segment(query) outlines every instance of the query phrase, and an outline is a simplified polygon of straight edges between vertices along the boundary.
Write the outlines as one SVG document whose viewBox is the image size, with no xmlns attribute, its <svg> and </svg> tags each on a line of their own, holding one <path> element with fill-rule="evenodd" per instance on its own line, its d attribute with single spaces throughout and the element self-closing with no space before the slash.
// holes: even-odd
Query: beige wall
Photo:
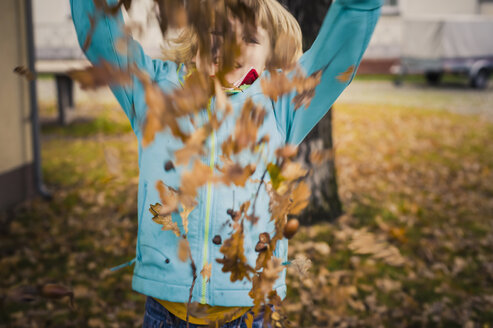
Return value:
<svg viewBox="0 0 493 328">
<path fill-rule="evenodd" d="M 400 0 L 400 10 L 403 15 L 411 15 L 434 14 L 479 14 L 479 6 L 477 0 L 404 0 Z"/>
<path fill-rule="evenodd" d="M 482 3 L 480 7 L 480 13 L 483 15 L 493 15 L 493 3 Z"/>
<path fill-rule="evenodd" d="M 26 36 L 24 13 L 24 0 L 0 0 L 0 98 L 0 175 L 32 162 L 31 126 L 29 116 L 30 109 L 29 102 L 29 92 L 27 80 L 13 73 L 14 67 L 22 65 L 27 67 L 28 63 L 27 59 Z"/>
</svg>

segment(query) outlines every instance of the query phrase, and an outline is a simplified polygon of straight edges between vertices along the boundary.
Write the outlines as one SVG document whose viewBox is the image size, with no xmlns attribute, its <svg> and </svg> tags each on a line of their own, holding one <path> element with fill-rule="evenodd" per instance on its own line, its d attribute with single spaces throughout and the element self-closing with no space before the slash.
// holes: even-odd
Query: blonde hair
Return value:
<svg viewBox="0 0 493 328">
<path fill-rule="evenodd" d="M 257 22 L 268 32 L 272 49 L 276 49 L 276 41 L 287 41 L 286 36 L 289 36 L 289 40 L 292 44 L 290 45 L 292 50 L 287 53 L 280 54 L 275 51 L 271 51 L 271 57 L 269 62 L 273 63 L 288 62 L 296 62 L 303 53 L 302 48 L 302 34 L 300 26 L 294 16 L 281 4 L 276 0 L 253 0 L 253 9 L 257 18 Z M 163 59 L 173 61 L 177 63 L 183 63 L 187 66 L 193 62 L 198 50 L 198 39 L 192 28 L 185 28 L 180 31 L 179 36 L 167 40 L 168 47 L 162 50 Z M 275 58 L 278 56 L 282 56 L 282 58 Z M 278 68 L 276 67 L 267 67 L 270 68 Z"/>
</svg>

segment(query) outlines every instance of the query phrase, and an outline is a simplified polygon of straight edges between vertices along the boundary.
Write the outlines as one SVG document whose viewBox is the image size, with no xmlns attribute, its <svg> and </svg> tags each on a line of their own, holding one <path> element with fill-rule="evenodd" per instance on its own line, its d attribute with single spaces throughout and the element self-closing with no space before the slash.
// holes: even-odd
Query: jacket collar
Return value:
<svg viewBox="0 0 493 328">
<path fill-rule="evenodd" d="M 259 75 L 255 68 L 251 67 L 249 71 L 247 71 L 237 82 L 233 83 L 233 87 L 223 89 L 228 96 L 243 92 L 251 86 L 259 77 Z M 192 73 L 193 69 L 187 72 L 184 64 L 183 63 L 178 66 L 177 73 L 184 72 L 186 72 L 183 77 L 183 82 L 179 79 L 181 86 L 183 83 Z"/>
</svg>

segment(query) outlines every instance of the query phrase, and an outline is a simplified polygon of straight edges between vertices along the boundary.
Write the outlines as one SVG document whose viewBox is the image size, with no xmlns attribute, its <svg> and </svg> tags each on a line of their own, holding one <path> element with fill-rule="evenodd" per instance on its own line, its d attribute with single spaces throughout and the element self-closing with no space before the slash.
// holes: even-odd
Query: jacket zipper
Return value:
<svg viewBox="0 0 493 328">
<path fill-rule="evenodd" d="M 209 234 L 210 220 L 212 197 L 212 184 L 208 181 L 207 188 L 206 205 L 205 228 L 204 237 L 203 254 L 203 258 L 202 269 L 208 260 L 208 248 Z M 216 142 L 215 137 L 215 133 L 213 130 L 211 133 L 211 150 L 210 154 L 209 165 L 213 172 L 215 161 L 215 144 Z M 206 279 L 202 279 L 202 294 L 200 303 L 205 304 L 206 302 Z M 209 120 L 211 119 L 211 110 L 212 98 L 211 96 L 207 109 Z"/>
</svg>

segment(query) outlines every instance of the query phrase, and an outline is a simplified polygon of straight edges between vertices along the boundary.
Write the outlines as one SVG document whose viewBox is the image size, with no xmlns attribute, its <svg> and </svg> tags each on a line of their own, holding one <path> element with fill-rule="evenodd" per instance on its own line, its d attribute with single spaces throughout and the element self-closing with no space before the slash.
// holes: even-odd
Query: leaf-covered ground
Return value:
<svg viewBox="0 0 493 328">
<path fill-rule="evenodd" d="M 339 188 L 346 214 L 336 222 L 301 228 L 289 245 L 290 260 L 304 255 L 314 263 L 304 276 L 292 264 L 288 271 L 288 295 L 283 304 L 292 327 L 491 327 L 493 322 L 493 141 L 493 125 L 478 118 L 419 108 L 338 103 L 334 107 L 334 134 Z M 122 111 L 90 106 L 78 110 L 87 120 L 75 122 L 66 128 L 48 127 L 43 128 L 42 152 L 44 180 L 54 196 L 50 202 L 37 199 L 0 215 L 0 292 L 1 298 L 0 325 L 19 327 L 136 327 L 142 325 L 145 297 L 131 290 L 131 267 L 110 273 L 109 268 L 129 260 L 134 256 L 137 231 L 136 208 L 137 182 L 137 142 Z M 70 307 L 69 296 L 58 299 L 47 298 L 42 287 L 50 283 L 65 286 L 74 293 L 74 307 Z"/>
</svg>

